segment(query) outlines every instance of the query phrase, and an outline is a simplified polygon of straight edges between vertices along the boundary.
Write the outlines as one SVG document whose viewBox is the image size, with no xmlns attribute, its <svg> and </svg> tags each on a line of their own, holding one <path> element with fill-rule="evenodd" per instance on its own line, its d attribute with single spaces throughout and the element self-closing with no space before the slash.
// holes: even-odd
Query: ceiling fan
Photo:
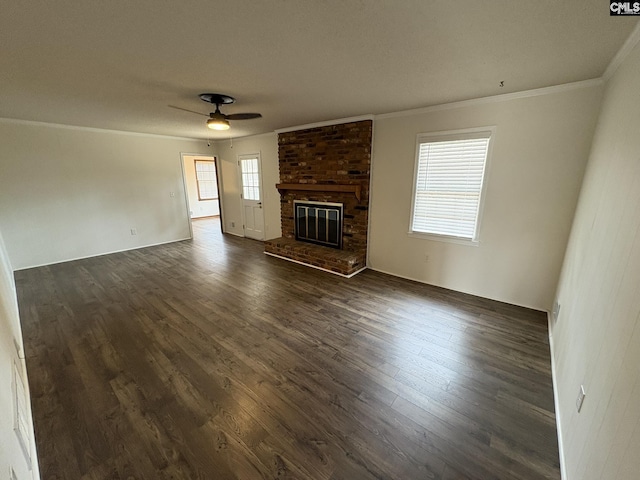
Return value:
<svg viewBox="0 0 640 480">
<path fill-rule="evenodd" d="M 215 111 L 207 115 L 202 113 L 175 106 L 169 105 L 172 108 L 181 110 L 200 115 L 208 116 L 207 125 L 210 129 L 217 130 L 228 130 L 230 127 L 229 120 L 248 120 L 262 117 L 261 113 L 248 113 L 224 114 L 220 111 L 220 105 L 225 105 L 235 103 L 235 98 L 227 95 L 212 93 L 204 93 L 199 95 L 200 99 L 208 103 L 215 104 L 216 108 Z"/>
</svg>

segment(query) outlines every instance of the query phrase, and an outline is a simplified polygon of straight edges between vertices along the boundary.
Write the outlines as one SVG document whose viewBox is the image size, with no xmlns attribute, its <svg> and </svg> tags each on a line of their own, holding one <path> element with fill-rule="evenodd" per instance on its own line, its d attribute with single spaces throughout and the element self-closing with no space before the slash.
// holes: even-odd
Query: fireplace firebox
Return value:
<svg viewBox="0 0 640 480">
<path fill-rule="evenodd" d="M 317 244 L 334 248 L 342 249 L 343 204 L 339 203 L 307 201 L 302 201 L 294 200 L 294 213 L 295 235 L 296 240 Z"/>
</svg>

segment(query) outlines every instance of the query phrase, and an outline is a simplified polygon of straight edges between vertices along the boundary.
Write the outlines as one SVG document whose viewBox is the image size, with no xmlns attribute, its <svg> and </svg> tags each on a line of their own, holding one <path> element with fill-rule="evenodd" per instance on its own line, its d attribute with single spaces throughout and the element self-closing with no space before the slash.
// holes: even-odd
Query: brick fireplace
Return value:
<svg viewBox="0 0 640 480">
<path fill-rule="evenodd" d="M 265 242 L 265 253 L 284 258 L 347 276 L 351 276 L 364 268 L 366 263 L 372 124 L 371 120 L 359 121 L 281 133 L 278 135 L 280 182 L 277 186 L 281 195 L 281 211 L 282 237 Z M 294 218 L 294 201 L 305 202 L 324 202 L 342 205 L 343 213 L 341 249 L 304 242 L 296 240 L 296 226 Z"/>
</svg>

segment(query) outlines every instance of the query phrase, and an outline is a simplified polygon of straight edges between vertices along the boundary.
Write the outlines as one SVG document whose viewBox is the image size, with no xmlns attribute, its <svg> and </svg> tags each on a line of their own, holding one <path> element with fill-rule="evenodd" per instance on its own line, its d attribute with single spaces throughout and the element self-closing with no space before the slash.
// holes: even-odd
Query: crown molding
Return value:
<svg viewBox="0 0 640 480">
<path fill-rule="evenodd" d="M 608 81 L 637 44 L 640 40 L 640 21 L 638 23 L 616 55 L 613 58 L 606 69 L 602 77 L 604 81 Z"/>
<path fill-rule="evenodd" d="M 436 105 L 415 109 L 376 115 L 375 120 L 416 115 L 451 109 L 481 105 L 512 100 L 553 94 L 576 89 L 593 87 L 602 85 L 604 81 L 600 78 L 599 78 L 541 88 L 491 96 L 455 102 Z"/>
<path fill-rule="evenodd" d="M 277 135 L 275 131 L 268 132 L 250 135 L 245 135 L 237 137 L 220 138 L 214 139 L 210 139 L 212 145 L 221 145 L 228 142 L 234 143 L 232 142 L 236 141 L 241 142 L 244 140 L 254 139 L 262 137 L 272 136 Z"/>
<path fill-rule="evenodd" d="M 170 139 L 192 141 L 206 141 L 206 139 L 198 138 L 184 137 L 147 133 L 136 132 L 108 129 L 60 124 L 26 120 L 7 118 L 0 118 L 0 123 L 4 123 L 31 126 L 47 127 L 54 128 L 81 131 L 85 131 L 97 133 L 106 133 L 133 136 Z"/>
<path fill-rule="evenodd" d="M 326 121 L 303 125 L 284 128 L 275 130 L 277 134 L 313 128 L 336 125 L 340 124 L 356 122 L 367 120 L 371 120 L 373 121 L 375 117 L 371 114 Z"/>
</svg>

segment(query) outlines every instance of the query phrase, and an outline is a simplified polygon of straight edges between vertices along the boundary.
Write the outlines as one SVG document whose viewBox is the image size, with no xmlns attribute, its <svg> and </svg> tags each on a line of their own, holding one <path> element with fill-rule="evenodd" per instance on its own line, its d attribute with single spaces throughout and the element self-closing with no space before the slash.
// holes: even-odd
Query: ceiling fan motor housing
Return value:
<svg viewBox="0 0 640 480">
<path fill-rule="evenodd" d="M 215 104 L 216 106 L 221 105 L 231 104 L 235 102 L 235 98 L 227 95 L 214 93 L 204 93 L 199 95 L 200 99 L 208 103 Z"/>
</svg>

